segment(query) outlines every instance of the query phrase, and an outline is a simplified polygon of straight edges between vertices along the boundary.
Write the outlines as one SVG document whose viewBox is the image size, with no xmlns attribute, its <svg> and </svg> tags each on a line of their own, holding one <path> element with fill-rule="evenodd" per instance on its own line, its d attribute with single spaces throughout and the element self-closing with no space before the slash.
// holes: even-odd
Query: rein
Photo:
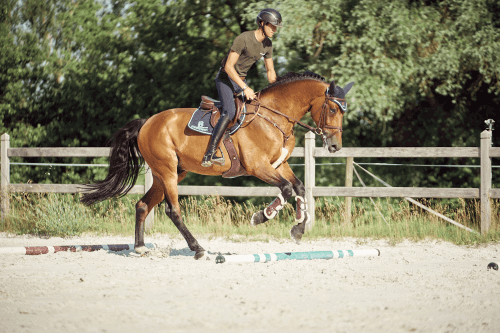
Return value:
<svg viewBox="0 0 500 333">
<path fill-rule="evenodd" d="M 269 107 L 259 103 L 261 102 L 256 98 L 257 103 L 258 108 L 262 107 L 274 113 L 284 117 L 288 119 L 288 120 L 305 128 L 316 133 L 317 134 L 321 134 L 316 131 L 319 129 L 314 129 L 314 128 L 300 121 L 281 112 L 275 109 Z M 257 114 L 265 119 L 264 117 L 259 114 Z"/>
<path fill-rule="evenodd" d="M 321 108 L 313 113 L 311 111 L 311 116 L 314 116 L 317 112 L 321 110 L 320 118 L 316 129 L 304 123 L 277 110 L 264 105 L 260 103 L 260 101 L 257 97 L 253 100 L 257 102 L 257 104 L 252 104 L 252 100 L 249 104 L 253 106 L 257 107 L 254 118 L 258 115 L 259 116 L 271 123 L 281 131 L 285 137 L 285 143 L 290 135 L 286 136 L 283 130 L 275 123 L 266 117 L 262 116 L 259 112 L 260 108 L 262 107 L 274 113 L 284 117 L 295 124 L 297 124 L 304 128 L 309 130 L 313 132 L 317 135 L 322 135 L 325 128 L 329 129 L 333 129 L 338 130 L 331 134 L 326 138 L 328 138 L 334 135 L 338 132 L 343 132 L 342 127 L 332 126 L 325 124 L 326 120 L 326 114 L 328 111 L 328 101 L 334 102 L 337 100 L 342 102 L 346 100 L 335 97 L 331 97 L 326 94 L 325 100 Z M 292 131 L 293 134 L 293 128 Z"/>
</svg>

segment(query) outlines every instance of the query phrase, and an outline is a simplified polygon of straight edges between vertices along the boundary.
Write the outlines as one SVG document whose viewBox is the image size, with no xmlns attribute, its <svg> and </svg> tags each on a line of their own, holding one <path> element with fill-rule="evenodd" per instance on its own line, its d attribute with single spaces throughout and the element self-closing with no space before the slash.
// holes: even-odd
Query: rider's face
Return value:
<svg viewBox="0 0 500 333">
<path fill-rule="evenodd" d="M 272 37 L 276 32 L 277 31 L 277 27 L 269 23 L 264 26 L 264 30 L 266 34 L 268 37 Z"/>
</svg>

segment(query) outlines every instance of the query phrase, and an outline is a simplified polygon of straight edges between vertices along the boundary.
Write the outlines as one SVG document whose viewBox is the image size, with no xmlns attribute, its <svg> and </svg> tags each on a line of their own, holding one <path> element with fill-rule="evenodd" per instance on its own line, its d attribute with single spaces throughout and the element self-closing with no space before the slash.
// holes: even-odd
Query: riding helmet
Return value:
<svg viewBox="0 0 500 333">
<path fill-rule="evenodd" d="M 263 22 L 265 26 L 268 22 L 269 23 L 277 27 L 282 27 L 282 19 L 281 14 L 276 10 L 271 8 L 268 8 L 261 10 L 257 17 L 256 21 L 259 27 L 261 22 Z"/>
</svg>

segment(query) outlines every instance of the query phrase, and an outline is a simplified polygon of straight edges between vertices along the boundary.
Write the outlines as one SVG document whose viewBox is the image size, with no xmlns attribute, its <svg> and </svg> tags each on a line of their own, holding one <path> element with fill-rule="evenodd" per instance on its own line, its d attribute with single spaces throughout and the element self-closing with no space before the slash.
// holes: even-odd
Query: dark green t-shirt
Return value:
<svg viewBox="0 0 500 333">
<path fill-rule="evenodd" d="M 241 55 L 235 65 L 235 69 L 239 76 L 244 77 L 246 76 L 248 71 L 253 64 L 263 57 L 267 59 L 272 57 L 272 43 L 270 39 L 266 37 L 262 42 L 257 41 L 254 31 L 247 31 L 235 38 L 229 52 L 233 51 Z M 222 62 L 222 68 L 224 68 L 227 60 L 227 55 Z"/>
</svg>

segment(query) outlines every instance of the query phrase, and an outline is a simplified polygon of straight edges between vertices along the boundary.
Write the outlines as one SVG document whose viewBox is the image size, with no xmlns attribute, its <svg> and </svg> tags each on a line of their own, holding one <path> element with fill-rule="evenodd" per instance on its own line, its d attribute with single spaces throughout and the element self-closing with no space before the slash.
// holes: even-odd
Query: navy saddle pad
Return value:
<svg viewBox="0 0 500 333">
<path fill-rule="evenodd" d="M 211 135 L 214 129 L 210 123 L 211 112 L 204 112 L 202 109 L 198 108 L 193 114 L 188 124 L 188 128 L 197 132 L 204 134 Z M 246 115 L 243 111 L 240 118 L 229 130 L 229 134 L 231 135 L 237 131 L 240 127 L 244 120 Z M 215 105 L 220 109 L 221 105 L 219 101 L 215 101 Z"/>
</svg>

